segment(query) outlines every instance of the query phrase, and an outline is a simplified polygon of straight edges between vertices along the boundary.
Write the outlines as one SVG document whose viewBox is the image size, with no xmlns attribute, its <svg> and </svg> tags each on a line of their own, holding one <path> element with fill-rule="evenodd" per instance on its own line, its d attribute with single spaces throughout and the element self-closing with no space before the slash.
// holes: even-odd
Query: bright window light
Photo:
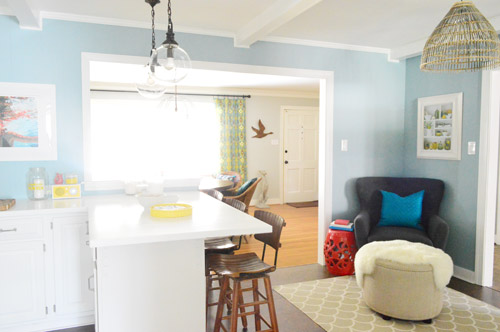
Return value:
<svg viewBox="0 0 500 332">
<path fill-rule="evenodd" d="M 171 97 L 163 101 L 145 99 L 133 93 L 118 93 L 92 92 L 89 127 L 87 139 L 89 158 L 86 173 L 90 175 L 92 181 L 148 181 L 152 179 L 192 179 L 216 173 L 219 168 L 219 125 L 213 100 L 209 97 L 189 97 L 189 102 L 179 95 L 178 102 L 178 111 L 174 112 L 174 102 Z"/>
</svg>

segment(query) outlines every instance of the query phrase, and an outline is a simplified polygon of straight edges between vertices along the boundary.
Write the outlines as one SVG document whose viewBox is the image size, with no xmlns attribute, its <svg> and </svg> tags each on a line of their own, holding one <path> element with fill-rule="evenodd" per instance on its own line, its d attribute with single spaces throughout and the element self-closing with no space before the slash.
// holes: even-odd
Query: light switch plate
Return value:
<svg viewBox="0 0 500 332">
<path fill-rule="evenodd" d="M 279 140 L 277 139 L 272 139 L 271 141 L 271 145 L 279 145 Z"/>
<path fill-rule="evenodd" d="M 342 139 L 341 142 L 341 151 L 348 151 L 348 140 L 346 139 Z"/>
<path fill-rule="evenodd" d="M 476 153 L 476 142 L 468 142 L 468 155 L 475 155 Z"/>
</svg>

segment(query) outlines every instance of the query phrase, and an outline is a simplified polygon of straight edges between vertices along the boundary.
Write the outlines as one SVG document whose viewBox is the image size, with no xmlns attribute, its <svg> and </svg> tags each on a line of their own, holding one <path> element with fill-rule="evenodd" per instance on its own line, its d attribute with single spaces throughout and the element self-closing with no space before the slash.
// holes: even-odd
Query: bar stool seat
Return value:
<svg viewBox="0 0 500 332">
<path fill-rule="evenodd" d="M 254 274 L 266 273 L 275 271 L 276 267 L 267 264 L 260 259 L 254 252 L 249 253 L 234 255 L 213 254 L 208 256 L 208 264 L 211 270 L 217 274 L 223 276 L 229 276 L 233 278 L 243 278 L 248 275 L 250 277 Z"/>
<path fill-rule="evenodd" d="M 205 240 L 205 245 L 204 243 L 205 251 L 208 251 L 208 253 L 227 252 L 233 251 L 238 249 L 238 244 L 233 243 L 230 238 L 226 237 L 221 237 L 223 238 L 210 238 Z"/>
</svg>

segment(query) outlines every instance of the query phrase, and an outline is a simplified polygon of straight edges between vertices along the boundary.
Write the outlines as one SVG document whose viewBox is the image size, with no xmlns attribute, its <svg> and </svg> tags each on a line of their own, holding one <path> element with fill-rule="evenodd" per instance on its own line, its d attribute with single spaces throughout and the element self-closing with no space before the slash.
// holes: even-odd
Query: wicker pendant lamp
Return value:
<svg viewBox="0 0 500 332">
<path fill-rule="evenodd" d="M 448 13 L 435 29 L 427 41 L 423 51 L 420 67 L 422 71 L 447 72 L 464 72 L 475 71 L 484 69 L 489 70 L 500 67 L 500 40 L 495 30 L 491 24 L 479 11 L 470 0 L 455 3 Z"/>
</svg>

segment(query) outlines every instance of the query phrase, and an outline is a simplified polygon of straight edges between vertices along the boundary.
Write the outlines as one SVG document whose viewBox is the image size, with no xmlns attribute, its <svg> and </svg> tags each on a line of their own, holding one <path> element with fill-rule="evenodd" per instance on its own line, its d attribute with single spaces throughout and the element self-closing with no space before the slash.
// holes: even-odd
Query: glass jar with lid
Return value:
<svg viewBox="0 0 500 332">
<path fill-rule="evenodd" d="M 43 200 L 48 198 L 48 188 L 50 187 L 48 177 L 44 167 L 35 167 L 29 169 L 26 180 L 27 186 L 27 195 L 29 199 L 34 200 Z"/>
</svg>

